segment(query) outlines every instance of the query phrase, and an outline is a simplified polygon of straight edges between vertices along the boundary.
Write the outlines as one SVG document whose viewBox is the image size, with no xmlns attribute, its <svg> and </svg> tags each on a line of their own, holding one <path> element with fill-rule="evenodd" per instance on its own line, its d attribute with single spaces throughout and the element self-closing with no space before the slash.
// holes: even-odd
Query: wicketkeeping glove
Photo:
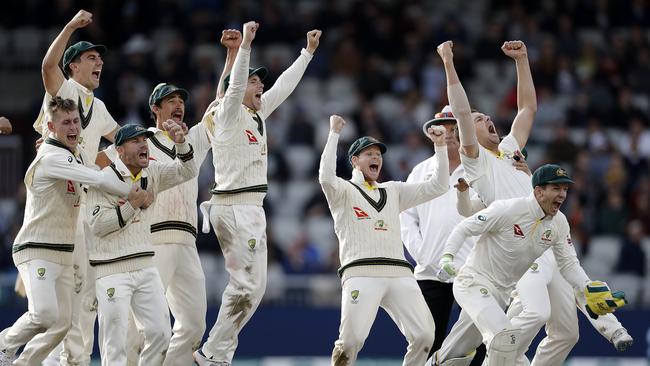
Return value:
<svg viewBox="0 0 650 366">
<path fill-rule="evenodd" d="M 454 256 L 452 254 L 446 253 L 441 258 L 439 262 L 440 269 L 437 274 L 437 277 L 442 281 L 448 281 L 457 275 L 457 269 L 453 261 Z"/>
<path fill-rule="evenodd" d="M 624 292 L 620 291 L 612 292 L 606 283 L 601 281 L 589 281 L 585 287 L 584 292 L 586 299 L 586 309 L 590 316 L 594 319 L 598 318 L 599 315 L 603 315 L 614 312 L 617 309 L 627 304 Z"/>
</svg>

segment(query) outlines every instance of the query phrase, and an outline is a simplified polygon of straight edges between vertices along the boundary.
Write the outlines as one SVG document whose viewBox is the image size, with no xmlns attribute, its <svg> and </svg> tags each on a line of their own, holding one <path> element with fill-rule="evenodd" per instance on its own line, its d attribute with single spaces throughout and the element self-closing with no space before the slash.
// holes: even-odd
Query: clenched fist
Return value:
<svg viewBox="0 0 650 366">
<path fill-rule="evenodd" d="M 229 49 L 235 49 L 239 48 L 242 42 L 242 35 L 240 31 L 235 29 L 227 29 L 222 31 L 222 35 L 220 41 L 221 45 Z"/>
<path fill-rule="evenodd" d="M 446 41 L 442 43 L 437 47 L 437 51 L 443 61 L 453 60 L 453 54 L 452 50 L 453 46 L 453 42 L 451 41 Z"/>
<path fill-rule="evenodd" d="M 92 13 L 89 12 L 84 10 L 80 10 L 72 19 L 67 25 L 69 27 L 73 29 L 74 30 L 78 29 L 83 28 L 92 23 Z"/>
<path fill-rule="evenodd" d="M 249 49 L 259 27 L 259 23 L 258 23 L 254 21 L 249 21 L 243 25 L 243 38 L 241 46 L 244 48 Z"/>
<path fill-rule="evenodd" d="M 306 36 L 307 36 L 307 45 L 306 50 L 311 54 L 313 54 L 318 47 L 319 45 L 319 40 L 322 33 L 321 29 L 320 31 L 315 29 L 308 32 Z"/>
<path fill-rule="evenodd" d="M 446 145 L 446 131 L 445 127 L 435 125 L 437 126 L 432 126 L 427 129 L 427 135 L 432 142 L 437 146 L 442 146 Z"/>
<path fill-rule="evenodd" d="M 336 133 L 340 133 L 346 122 L 343 118 L 337 115 L 333 115 L 331 116 L 330 117 L 330 129 L 331 131 Z"/>
<path fill-rule="evenodd" d="M 514 59 L 515 60 L 527 58 L 527 49 L 524 42 L 519 40 L 513 41 L 505 41 L 501 48 L 505 55 Z"/>
<path fill-rule="evenodd" d="M 171 119 L 163 122 L 163 128 L 169 135 L 172 140 L 176 143 L 183 143 L 185 140 L 185 136 L 188 130 L 187 125 L 183 122 L 177 123 Z"/>
<path fill-rule="evenodd" d="M 0 134 L 2 135 L 6 135 L 11 134 L 12 130 L 12 126 L 10 122 L 7 118 L 3 117 L 0 117 Z"/>
</svg>

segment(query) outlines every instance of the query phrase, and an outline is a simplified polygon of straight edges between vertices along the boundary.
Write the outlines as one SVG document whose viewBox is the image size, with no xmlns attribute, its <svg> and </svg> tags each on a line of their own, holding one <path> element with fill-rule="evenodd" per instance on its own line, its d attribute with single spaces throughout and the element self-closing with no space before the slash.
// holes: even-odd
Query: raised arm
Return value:
<svg viewBox="0 0 650 366">
<path fill-rule="evenodd" d="M 45 89 L 50 96 L 55 96 L 63 83 L 65 79 L 63 72 L 59 67 L 59 62 L 63 56 L 67 44 L 73 32 L 77 29 L 85 27 L 92 22 L 92 14 L 84 10 L 80 10 L 66 25 L 50 46 L 42 62 L 42 76 Z"/>
<path fill-rule="evenodd" d="M 336 155 L 339 136 L 346 122 L 343 118 L 337 115 L 332 115 L 330 118 L 330 129 L 327 142 L 322 153 L 319 168 L 319 182 L 324 192 L 327 199 L 331 204 L 338 200 L 341 195 L 336 193 L 344 192 L 341 186 L 343 183 L 341 179 L 336 176 Z"/>
<path fill-rule="evenodd" d="M 222 31 L 220 42 L 226 49 L 226 59 L 223 71 L 220 77 L 217 88 L 216 98 L 217 100 L 223 98 L 224 94 L 224 79 L 232 70 L 237 54 L 243 40 L 241 32 L 239 30 L 231 29 L 227 29 Z"/>
<path fill-rule="evenodd" d="M 441 58 L 444 66 L 447 80 L 447 88 L 448 98 L 455 118 L 457 119 L 461 146 L 461 151 L 467 156 L 475 159 L 478 155 L 479 149 L 475 126 L 471 114 L 471 108 L 465 91 L 458 77 L 453 61 L 453 51 L 452 53 L 453 42 L 447 41 L 441 44 L 437 47 L 437 51 Z"/>
<path fill-rule="evenodd" d="M 529 137 L 537 110 L 537 106 L 536 93 L 528 60 L 526 47 L 523 41 L 509 41 L 504 43 L 501 49 L 508 56 L 515 60 L 517 73 L 517 94 L 518 112 L 513 122 L 511 133 L 518 142 L 520 149 L 524 148 Z"/>
<path fill-rule="evenodd" d="M 320 30 L 312 30 L 307 33 L 307 47 L 301 51 L 301 55 L 297 58 L 291 66 L 284 71 L 276 81 L 271 89 L 262 94 L 262 105 L 261 112 L 266 118 L 291 94 L 301 79 L 319 44 L 319 40 L 322 33 Z"/>
<path fill-rule="evenodd" d="M 163 123 L 164 130 L 167 131 L 170 137 L 176 144 L 177 157 L 173 162 L 156 164 L 156 168 L 160 176 L 159 179 L 158 191 L 153 193 L 156 194 L 189 180 L 198 175 L 199 169 L 194 160 L 194 152 L 192 146 L 184 139 L 187 132 L 187 126 L 182 122 L 179 124 L 172 120 L 169 120 Z"/>
<path fill-rule="evenodd" d="M 431 172 L 430 179 L 426 181 L 417 183 L 403 183 L 399 185 L 400 189 L 399 194 L 399 207 L 400 211 L 413 207 L 442 195 L 448 191 L 449 177 L 449 161 L 447 153 L 447 147 L 445 139 L 446 131 L 444 127 L 440 126 L 433 126 L 428 128 L 427 135 L 434 144 L 435 148 L 435 163 L 433 172 Z"/>
<path fill-rule="evenodd" d="M 248 79 L 248 74 L 250 58 L 251 46 L 253 40 L 259 27 L 258 23 L 251 21 L 243 25 L 244 32 L 242 42 L 235 58 L 229 82 L 229 86 L 224 95 L 223 102 L 218 105 L 217 109 L 216 118 L 219 124 L 228 129 L 228 124 L 236 121 L 235 117 L 241 110 L 241 106 L 245 96 Z"/>
</svg>

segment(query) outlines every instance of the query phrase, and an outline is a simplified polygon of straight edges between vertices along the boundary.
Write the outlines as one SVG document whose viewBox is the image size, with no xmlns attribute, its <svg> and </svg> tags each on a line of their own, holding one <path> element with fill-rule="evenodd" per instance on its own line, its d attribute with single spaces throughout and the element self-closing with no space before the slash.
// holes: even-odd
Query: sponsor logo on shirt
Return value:
<svg viewBox="0 0 650 366">
<path fill-rule="evenodd" d="M 67 183 L 67 193 L 70 194 L 75 194 L 76 192 L 74 184 L 72 181 L 68 180 Z"/>
<path fill-rule="evenodd" d="M 357 218 L 357 219 L 361 220 L 362 219 L 370 219 L 369 215 L 359 207 L 353 207 L 354 212 Z"/>
<path fill-rule="evenodd" d="M 485 222 L 487 219 L 487 217 L 483 215 L 478 215 L 478 217 L 477 217 L 479 221 L 481 221 Z"/>
<path fill-rule="evenodd" d="M 374 230 L 383 231 L 387 231 L 387 226 L 384 221 L 385 220 L 377 220 L 374 226 Z"/>
<path fill-rule="evenodd" d="M 550 229 L 547 229 L 543 234 L 541 240 L 543 241 L 550 242 L 551 240 L 551 235 L 552 233 Z"/>
<path fill-rule="evenodd" d="M 251 144 L 258 144 L 258 140 L 256 138 L 254 134 L 251 130 L 245 130 L 245 133 L 248 139 L 250 145 Z"/>
<path fill-rule="evenodd" d="M 525 238 L 524 232 L 523 231 L 518 224 L 514 224 L 514 228 L 513 226 L 514 232 L 514 236 L 518 237 Z"/>
<path fill-rule="evenodd" d="M 479 290 L 483 297 L 487 297 L 489 294 L 488 290 L 485 288 L 480 288 L 480 290 Z"/>
<path fill-rule="evenodd" d="M 530 267 L 531 271 L 534 272 L 538 272 L 539 268 L 538 269 L 539 265 L 535 262 L 534 261 Z"/>
</svg>

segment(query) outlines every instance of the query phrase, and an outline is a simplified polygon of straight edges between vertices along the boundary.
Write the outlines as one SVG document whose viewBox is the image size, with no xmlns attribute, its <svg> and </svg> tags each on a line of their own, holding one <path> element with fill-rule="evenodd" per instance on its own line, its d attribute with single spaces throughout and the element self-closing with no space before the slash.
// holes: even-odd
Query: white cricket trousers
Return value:
<svg viewBox="0 0 650 366">
<path fill-rule="evenodd" d="M 91 245 L 90 241 L 93 237 L 87 222 L 85 212 L 85 205 L 82 201 L 77 222 L 75 238 L 75 248 L 73 253 L 74 275 L 74 289 L 72 301 L 72 318 L 71 327 L 64 339 L 47 357 L 48 364 L 67 366 L 89 365 L 93 349 L 94 335 L 94 327 L 96 316 L 95 277 L 94 269 L 90 266 L 88 258 L 88 249 Z"/>
<path fill-rule="evenodd" d="M 161 279 L 155 266 L 143 269 L 101 277 L 96 280 L 96 294 L 98 302 L 99 340 L 102 366 L 124 366 L 127 362 L 127 331 L 129 320 L 129 313 L 132 312 L 139 329 L 143 331 L 145 340 L 144 347 L 140 355 L 139 366 L 161 366 L 168 348 L 171 335 L 170 319 Z"/>
<path fill-rule="evenodd" d="M 479 274 L 467 269 L 463 268 L 454 281 L 453 290 L 456 301 L 462 309 L 459 318 L 444 341 L 440 349 L 436 354 L 439 363 L 450 359 L 464 357 L 470 354 L 483 342 L 488 349 L 487 357 L 489 357 L 489 346 L 495 334 L 505 329 L 514 328 L 504 312 L 510 297 L 510 290 L 501 288 L 497 289 L 491 282 Z"/>
<path fill-rule="evenodd" d="M 209 205 L 210 221 L 214 229 L 225 259 L 226 269 L 230 276 L 229 281 L 224 291 L 218 316 L 216 322 L 210 332 L 208 339 L 202 348 L 203 353 L 214 361 L 231 363 L 238 344 L 238 335 L 256 310 L 262 299 L 266 287 L 267 269 L 266 219 L 263 207 L 252 205 Z"/>
<path fill-rule="evenodd" d="M 579 332 L 576 305 L 583 311 L 585 302 L 584 295 L 577 294 L 573 287 L 564 279 L 560 272 L 552 252 L 548 250 L 537 260 L 518 282 L 516 288 L 516 295 L 508 310 L 508 316 L 515 327 L 521 328 L 520 345 L 517 366 L 524 366 L 529 364 L 525 354 L 530 344 L 542 326 L 546 325 L 545 330 L 547 335 L 539 344 L 531 365 L 540 366 L 561 366 L 578 340 Z M 614 331 L 622 327 L 614 315 L 602 316 L 595 320 L 586 315 L 594 327 L 609 341 Z M 577 299 L 583 299 L 582 304 L 577 304 Z"/>
<path fill-rule="evenodd" d="M 174 319 L 173 332 L 164 363 L 166 366 L 189 365 L 193 363 L 192 353 L 199 347 L 206 328 L 206 318 L 207 304 L 205 282 L 205 278 L 196 247 L 182 244 L 165 243 L 154 246 L 155 250 L 154 262 L 160 274 L 163 285 L 166 290 L 166 299 Z"/>
<path fill-rule="evenodd" d="M 419 287 L 414 277 L 353 277 L 346 280 L 342 286 L 341 320 L 338 339 L 335 343 L 332 355 L 331 365 L 353 365 L 369 333 L 379 308 L 382 307 L 396 324 L 408 342 L 407 351 L 402 364 L 406 366 L 413 365 L 421 366 L 426 362 L 434 337 L 435 326 L 434 321 Z"/>
<path fill-rule="evenodd" d="M 9 328 L 4 330 L 0 335 L 0 349 L 11 355 L 15 354 L 19 347 L 25 345 L 24 349 L 13 365 L 39 365 L 64 337 L 70 327 L 72 312 L 71 307 L 73 287 L 73 267 L 58 264 L 43 260 L 34 259 L 17 266 L 23 282 L 28 300 L 28 311 L 23 315 Z"/>
</svg>

